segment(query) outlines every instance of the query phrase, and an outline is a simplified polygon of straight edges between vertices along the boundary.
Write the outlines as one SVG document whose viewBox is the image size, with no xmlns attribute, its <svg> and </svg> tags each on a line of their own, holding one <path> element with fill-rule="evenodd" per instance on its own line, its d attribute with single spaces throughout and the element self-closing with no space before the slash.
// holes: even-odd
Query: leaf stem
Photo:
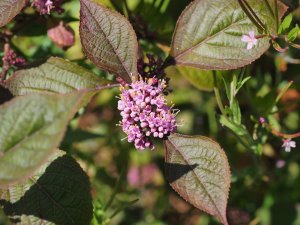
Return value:
<svg viewBox="0 0 300 225">
<path fill-rule="evenodd" d="M 220 92 L 218 86 L 217 88 L 217 83 L 216 72 L 217 71 L 213 70 L 213 74 L 214 86 L 214 92 L 218 106 L 221 112 L 225 117 L 226 115 L 225 110 L 223 105 L 222 102 Z"/>
<path fill-rule="evenodd" d="M 279 101 L 282 97 L 287 91 L 291 86 L 293 83 L 293 81 L 290 81 L 289 83 L 284 86 L 278 95 L 275 101 L 275 103 L 278 103 Z"/>
<path fill-rule="evenodd" d="M 291 139 L 295 138 L 300 137 L 300 132 L 292 134 L 288 134 L 282 133 L 276 130 L 276 129 L 266 122 L 264 124 L 266 127 L 267 128 L 271 130 L 271 133 L 275 135 L 276 136 L 281 137 L 286 139 L 290 138 Z"/>
<path fill-rule="evenodd" d="M 123 168 L 118 179 L 113 191 L 112 196 L 111 194 L 110 198 L 104 207 L 103 211 L 104 210 L 105 211 L 109 208 L 113 201 L 117 193 L 118 192 L 121 185 L 121 183 L 125 173 L 125 169 L 123 166 Z"/>
<path fill-rule="evenodd" d="M 164 69 L 165 69 L 170 66 L 177 64 L 176 63 L 175 59 L 171 56 L 169 55 L 164 61 L 162 67 Z"/>
</svg>

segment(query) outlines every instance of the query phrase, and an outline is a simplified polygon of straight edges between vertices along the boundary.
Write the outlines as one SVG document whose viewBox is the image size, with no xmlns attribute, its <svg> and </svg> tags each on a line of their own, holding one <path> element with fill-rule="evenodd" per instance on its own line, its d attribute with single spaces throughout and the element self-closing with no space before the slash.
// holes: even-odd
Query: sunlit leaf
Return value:
<svg viewBox="0 0 300 225">
<path fill-rule="evenodd" d="M 75 160 L 69 156 L 65 155 L 62 151 L 56 150 L 42 167 L 36 173 L 23 183 L 13 186 L 9 186 L 9 188 L 0 190 L 0 203 L 3 207 L 4 211 L 15 223 L 24 225 L 26 224 L 37 225 L 64 224 L 85 225 L 90 223 L 92 216 L 92 204 L 89 180 L 87 176 Z"/>
<path fill-rule="evenodd" d="M 241 41 L 242 35 L 247 34 L 251 31 L 255 31 L 258 36 L 256 27 L 245 14 L 236 0 L 227 0 L 229 1 L 217 0 L 213 1 L 207 0 L 195 0 L 185 9 L 178 20 L 173 38 L 170 55 L 174 57 L 177 64 L 187 65 L 197 67 L 203 69 L 211 69 L 222 70 L 238 68 L 249 64 L 261 56 L 269 47 L 269 39 L 265 37 L 258 40 L 258 44 L 250 50 L 247 50 L 246 43 Z M 271 33 L 277 34 L 276 25 L 274 18 L 270 13 L 262 0 L 249 0 L 248 2 L 259 17 L 267 26 Z M 287 8 L 283 4 L 279 4 L 280 8 L 281 17 Z M 270 3 L 273 8 L 274 4 Z"/>
<path fill-rule="evenodd" d="M 296 25 L 288 34 L 288 41 L 293 41 L 298 37 L 300 33 L 300 29 L 297 23 Z"/>
<path fill-rule="evenodd" d="M 280 34 L 287 30 L 290 26 L 293 18 L 293 16 L 291 13 L 287 15 L 284 19 L 280 26 L 278 31 L 279 33 Z"/>
<path fill-rule="evenodd" d="M 202 70 L 197 68 L 186 66 L 181 66 L 177 65 L 179 66 L 173 66 L 169 67 L 166 69 L 166 73 L 168 76 L 172 76 L 177 75 L 185 77 L 191 84 L 200 90 L 207 91 L 212 91 L 215 85 L 214 81 L 213 72 L 213 71 L 206 70 Z M 223 76 L 227 76 L 230 74 L 226 71 L 217 71 L 217 76 L 216 85 L 218 86 L 222 86 L 223 82 L 222 78 Z"/>
<path fill-rule="evenodd" d="M 47 60 L 47 62 L 35 68 L 20 70 L 14 73 L 14 75 L 7 80 L 7 86 L 10 91 L 15 95 L 23 95 L 31 93 L 39 93 L 43 92 L 58 93 L 68 93 L 73 91 L 102 86 L 108 83 L 108 81 L 102 80 L 87 70 L 75 64 L 60 58 L 52 57 Z"/>
<path fill-rule="evenodd" d="M 0 119 L 1 123 L 0 132 L 0 187 L 6 186 L 10 184 L 14 184 L 23 180 L 34 173 L 38 167 L 44 163 L 58 145 L 62 138 L 67 125 L 69 121 L 80 107 L 84 104 L 91 93 L 81 92 L 75 92 L 65 95 L 47 95 L 43 94 L 37 95 L 29 95 L 18 97 L 0 106 Z"/>
<path fill-rule="evenodd" d="M 171 134 L 165 143 L 166 155 L 166 175 L 173 189 L 187 201 L 196 207 L 218 218 L 223 224 L 227 224 L 226 213 L 227 201 L 230 185 L 230 170 L 227 158 L 224 152 L 219 145 L 219 144 L 206 137 L 198 136 L 188 136 L 177 134 Z"/>
<path fill-rule="evenodd" d="M 1 27 L 5 25 L 9 22 L 21 11 L 25 4 L 25 0 L 1 0 L 0 3 L 0 27 Z"/>
<path fill-rule="evenodd" d="M 128 82 L 131 82 L 131 77 L 137 75 L 137 59 L 138 45 L 135 33 L 127 19 L 118 13 L 111 10 L 91 0 L 81 0 L 80 19 L 80 36 L 84 51 L 87 57 L 96 65 L 101 68 L 119 76 Z"/>
</svg>

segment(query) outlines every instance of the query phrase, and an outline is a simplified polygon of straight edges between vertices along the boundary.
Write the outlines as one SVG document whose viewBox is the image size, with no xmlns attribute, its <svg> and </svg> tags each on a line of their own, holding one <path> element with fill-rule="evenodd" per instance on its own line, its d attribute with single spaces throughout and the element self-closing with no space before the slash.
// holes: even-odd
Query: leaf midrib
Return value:
<svg viewBox="0 0 300 225">
<path fill-rule="evenodd" d="M 60 204 L 53 198 L 52 197 L 42 185 L 38 183 L 38 181 L 33 178 L 30 179 L 39 187 L 39 191 L 40 189 L 53 203 L 55 205 L 59 208 L 61 208 L 64 213 L 69 219 L 72 223 L 73 225 L 74 223 L 74 222 L 72 218 Z"/>
<path fill-rule="evenodd" d="M 217 32 L 211 36 L 208 37 L 204 39 L 195 45 L 185 50 L 176 56 L 175 57 L 176 61 L 177 60 L 184 56 L 188 53 L 192 51 L 200 46 L 206 42 L 219 34 L 219 33 L 224 31 L 228 29 L 232 26 L 245 20 L 247 20 L 247 17 L 244 18 L 239 20 L 231 24 L 225 28 Z"/>
<path fill-rule="evenodd" d="M 97 27 L 101 30 L 112 49 L 117 57 L 117 58 L 119 62 L 120 63 L 127 74 L 130 80 L 131 80 L 131 75 L 130 77 L 131 72 L 129 72 L 117 53 L 117 51 L 112 44 L 108 38 L 106 34 L 103 30 L 99 23 L 98 23 L 96 19 L 90 10 L 87 6 L 85 2 L 86 1 L 81 1 L 85 6 L 85 7 L 88 11 L 93 19 L 96 23 Z M 106 10 L 102 8 L 104 12 Z M 119 73 L 118 75 L 120 75 Z M 111 24 L 111 21 L 110 22 Z"/>
<path fill-rule="evenodd" d="M 8 154 L 9 152 L 14 151 L 21 145 L 25 143 L 28 139 L 34 138 L 34 136 L 41 132 L 43 130 L 44 130 L 50 126 L 54 123 L 61 119 L 63 116 L 65 114 L 60 111 L 53 115 L 56 118 L 55 121 L 45 123 L 45 124 L 37 129 L 32 133 L 21 140 L 21 141 L 10 147 L 4 151 L 5 153 L 4 155 Z M 57 135 L 59 135 L 64 132 L 62 131 L 60 132 L 58 132 Z M 22 114 L 18 115 L 21 116 L 21 115 Z M 69 115 L 68 113 L 67 115 Z"/>
</svg>

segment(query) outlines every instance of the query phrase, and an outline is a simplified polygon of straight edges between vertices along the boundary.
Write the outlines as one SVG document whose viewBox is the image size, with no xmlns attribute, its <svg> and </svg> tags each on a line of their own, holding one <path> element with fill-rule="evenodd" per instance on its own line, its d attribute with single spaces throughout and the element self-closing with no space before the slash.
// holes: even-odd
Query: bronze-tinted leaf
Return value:
<svg viewBox="0 0 300 225">
<path fill-rule="evenodd" d="M 257 35 L 259 34 L 256 27 L 249 19 L 240 6 L 237 0 L 229 0 L 225 1 L 221 0 L 195 0 L 185 9 L 178 20 L 173 38 L 171 49 L 171 55 L 175 60 L 177 64 L 187 65 L 197 67 L 203 69 L 226 70 L 231 69 L 235 69 L 249 64 L 261 56 L 269 47 L 269 38 L 265 37 L 258 40 L 258 44 L 251 50 L 247 50 L 246 43 L 242 42 L 241 38 L 243 34 L 247 35 L 250 31 L 254 31 Z M 248 0 L 248 2 L 259 17 L 267 26 L 270 33 L 277 34 L 275 18 L 271 15 L 263 0 Z M 281 17 L 287 9 L 282 3 L 279 5 Z M 272 8 L 274 8 L 274 1 L 269 1 Z"/>
<path fill-rule="evenodd" d="M 50 57 L 46 62 L 39 66 L 28 69 L 18 70 L 6 81 L 6 85 L 11 92 L 15 95 L 24 95 L 32 93 L 69 93 L 73 91 L 86 89 L 99 87 L 104 86 L 109 83 L 107 80 L 101 79 L 94 74 L 84 68 L 64 59 L 55 57 Z"/>
<path fill-rule="evenodd" d="M 11 21 L 22 9 L 24 7 L 25 1 L 26 0 L 1 0 L 0 3 L 0 27 L 1 27 L 5 25 Z"/>
<path fill-rule="evenodd" d="M 6 187 L 21 182 L 33 174 L 48 158 L 57 147 L 63 136 L 68 123 L 78 110 L 83 106 L 93 93 L 91 92 L 74 92 L 65 95 L 59 94 L 45 94 L 20 96 L 0 106 L 0 119 L 1 123 L 0 132 L 0 187 Z"/>
<path fill-rule="evenodd" d="M 173 189 L 187 201 L 196 207 L 218 218 L 223 224 L 227 225 L 226 212 L 227 202 L 230 185 L 230 170 L 227 158 L 224 152 L 219 145 L 219 144 L 206 137 L 198 136 L 189 136 L 177 134 L 171 134 L 165 143 L 166 155 L 166 175 Z"/>
<path fill-rule="evenodd" d="M 120 14 L 109 9 L 91 0 L 81 0 L 80 19 L 80 35 L 83 48 L 86 55 L 94 64 L 103 69 L 113 73 L 119 76 L 127 82 L 131 82 L 131 77 L 137 75 L 137 69 L 138 47 L 137 39 L 134 31 L 128 20 Z"/>
</svg>

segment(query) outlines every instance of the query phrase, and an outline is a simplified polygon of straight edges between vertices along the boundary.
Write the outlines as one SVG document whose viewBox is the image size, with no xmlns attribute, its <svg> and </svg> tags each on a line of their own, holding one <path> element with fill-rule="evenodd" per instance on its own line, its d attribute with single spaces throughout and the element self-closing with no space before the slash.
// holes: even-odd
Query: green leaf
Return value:
<svg viewBox="0 0 300 225">
<path fill-rule="evenodd" d="M 230 106 L 231 109 L 233 122 L 238 125 L 242 124 L 241 123 L 241 113 L 238 101 L 235 99 L 234 98 Z"/>
<path fill-rule="evenodd" d="M 288 41 L 293 41 L 297 38 L 300 33 L 300 29 L 297 23 L 296 25 L 288 34 Z"/>
<path fill-rule="evenodd" d="M 23 95 L 31 93 L 41 93 L 45 92 L 52 93 L 68 93 L 73 91 L 91 88 L 94 88 L 108 84 L 108 81 L 102 80 L 87 70 L 79 66 L 61 58 L 51 57 L 43 64 L 35 68 L 26 69 L 17 71 L 7 81 L 7 86 L 10 91 L 15 95 Z"/>
<path fill-rule="evenodd" d="M 217 0 L 213 1 L 209 0 L 195 0 L 185 9 L 178 20 L 173 38 L 171 49 L 171 55 L 175 60 L 177 64 L 197 67 L 201 69 L 207 69 L 222 70 L 235 69 L 249 64 L 260 57 L 269 47 L 269 38 L 259 38 L 257 46 L 250 50 L 245 49 L 247 44 L 241 41 L 242 35 L 247 35 L 250 31 L 254 31 L 258 34 L 256 26 L 250 20 L 240 7 L 238 1 L 234 0 Z M 261 0 L 249 0 L 248 2 L 263 22 L 267 25 L 268 29 L 271 33 L 277 33 L 276 24 L 269 10 Z M 279 4 L 280 13 L 281 17 L 286 10 L 286 8 L 283 4 Z"/>
<path fill-rule="evenodd" d="M 83 48 L 86 55 L 96 66 L 115 74 L 130 83 L 131 82 L 131 78 L 137 76 L 137 69 L 138 47 L 137 39 L 134 31 L 128 20 L 117 12 L 112 11 L 101 5 L 94 2 L 94 0 L 81 0 L 80 19 L 80 35 Z"/>
<path fill-rule="evenodd" d="M 227 225 L 226 212 L 227 202 L 230 185 L 230 170 L 227 158 L 224 152 L 218 144 L 210 139 L 202 136 L 189 136 L 177 134 L 171 134 L 165 143 L 166 155 L 166 175 L 173 189 L 187 201 L 196 207 L 218 218 L 222 223 Z"/>
<path fill-rule="evenodd" d="M 21 11 L 25 4 L 25 0 L 1 0 L 0 3 L 0 28 L 8 23 Z"/>
<path fill-rule="evenodd" d="M 279 28 L 279 29 L 278 33 L 281 34 L 287 30 L 290 26 L 293 18 L 292 14 L 291 13 L 287 15 L 284 19 Z"/>
<path fill-rule="evenodd" d="M 36 95 L 29 95 L 17 97 L 10 101 L 0 106 L 0 119 L 1 123 L 0 132 L 0 187 L 5 187 L 22 181 L 34 173 L 39 166 L 43 164 L 56 148 L 59 144 L 62 138 L 68 123 L 77 111 L 93 93 L 89 92 L 75 92 L 65 95 L 48 95 L 44 94 Z"/>
<path fill-rule="evenodd" d="M 185 77 L 191 84 L 200 90 L 207 91 L 212 91 L 214 88 L 214 84 L 213 71 L 205 70 L 201 70 L 197 68 L 185 66 L 171 66 L 166 68 L 166 73 L 168 76 L 172 76 L 177 75 Z M 230 75 L 231 74 L 226 71 L 217 71 L 217 84 L 218 86 L 222 86 L 222 77 Z"/>
<path fill-rule="evenodd" d="M 91 196 L 89 179 L 76 161 L 72 157 L 63 154 L 64 152 L 56 150 L 45 164 L 31 177 L 23 183 L 14 186 L 10 186 L 9 189 L 3 190 L 0 189 L 0 205 L 2 205 L 5 213 L 14 221 L 19 221 L 19 224 L 23 224 L 40 225 L 45 224 L 47 225 L 62 224 L 86 225 L 91 223 L 93 209 Z"/>
</svg>

